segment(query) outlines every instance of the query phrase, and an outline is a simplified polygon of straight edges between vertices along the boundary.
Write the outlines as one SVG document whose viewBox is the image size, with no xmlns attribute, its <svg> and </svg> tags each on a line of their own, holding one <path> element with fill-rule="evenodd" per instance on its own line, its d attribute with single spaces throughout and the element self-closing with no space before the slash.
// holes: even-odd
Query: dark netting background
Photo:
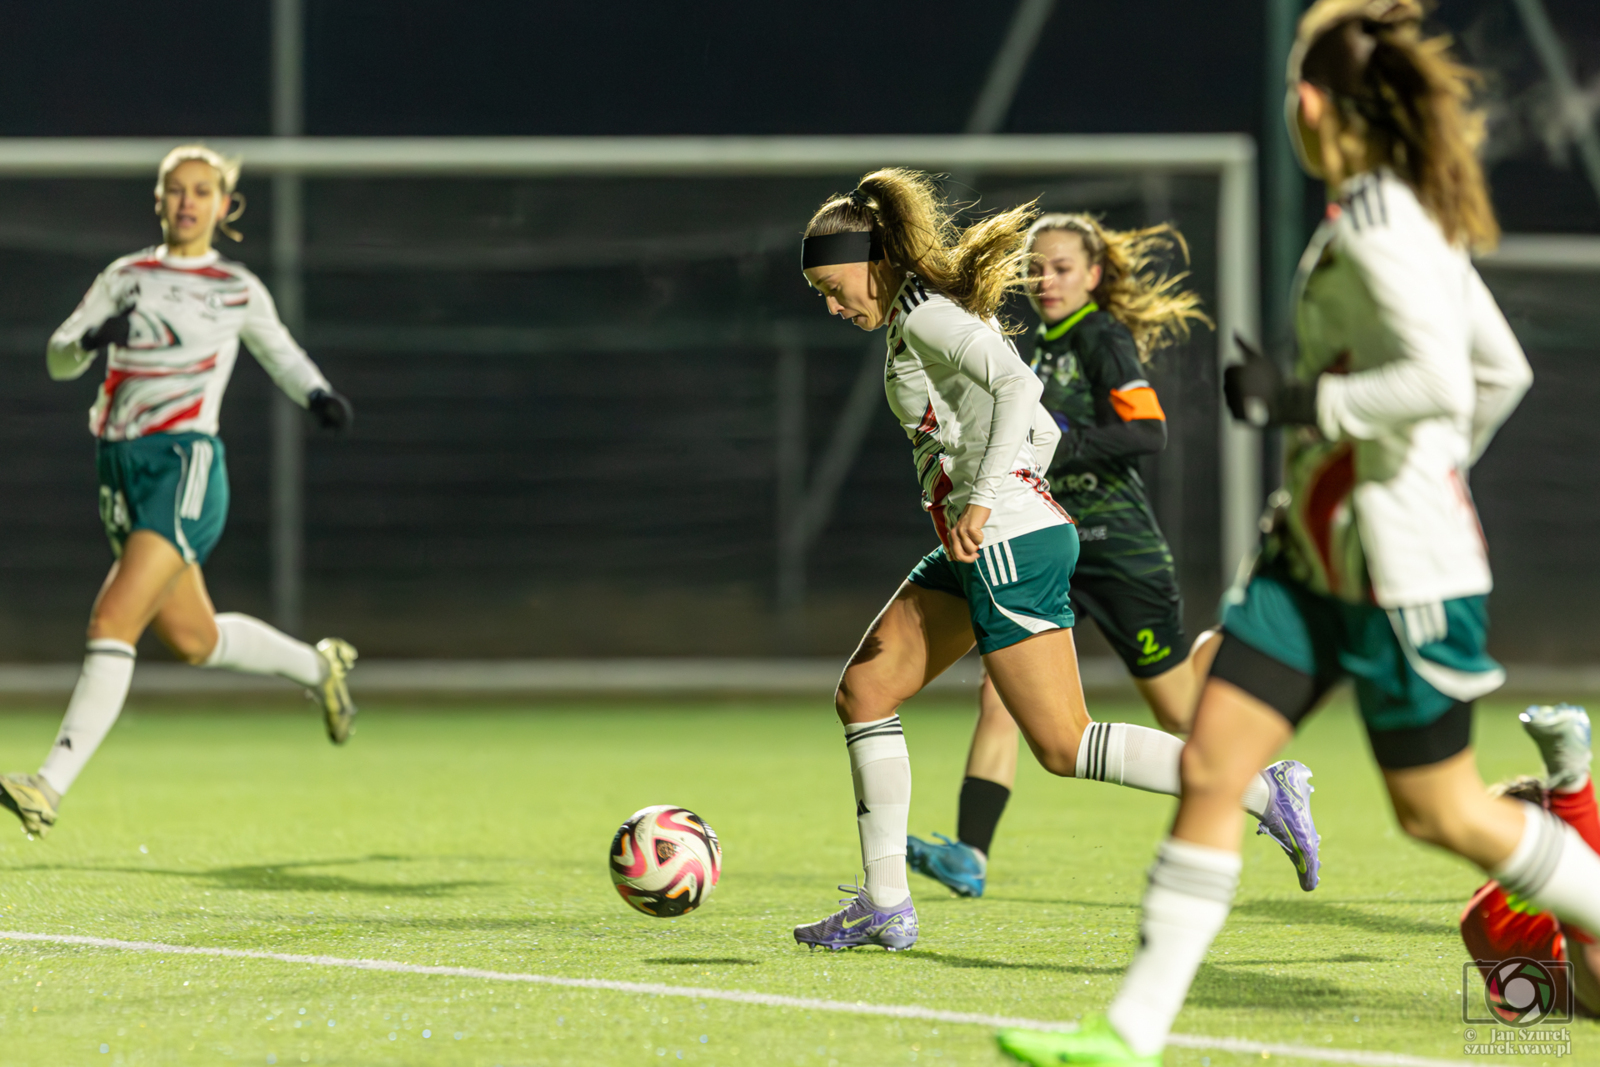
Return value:
<svg viewBox="0 0 1600 1067">
<path fill-rule="evenodd" d="M 812 483 L 864 361 L 881 359 L 881 339 L 828 319 L 797 273 L 796 235 L 820 198 L 851 183 L 836 178 L 307 181 L 304 344 L 359 411 L 353 438 L 307 437 L 305 634 L 342 633 L 372 656 L 476 656 L 844 653 L 911 565 L 936 542 L 918 500 L 906 442 L 878 393 L 862 446 L 805 561 L 804 604 L 779 604 L 781 411 L 803 411 L 805 483 Z M 0 181 L 0 336 L 6 517 L 0 529 L 0 659 L 71 659 L 109 556 L 96 516 L 92 442 L 84 423 L 101 368 L 72 383 L 51 383 L 44 372 L 44 341 L 108 261 L 156 240 L 147 181 Z M 1488 274 L 1528 345 L 1539 382 L 1474 477 L 1501 584 L 1494 600 L 1496 647 L 1519 660 L 1583 655 L 1595 638 L 1585 607 L 1600 576 L 1586 557 L 1600 521 L 1590 457 L 1597 377 L 1589 370 L 1600 328 L 1591 275 Z M 1147 465 L 1153 499 L 1179 559 L 1191 627 L 1206 624 L 1220 591 L 1215 337 L 1206 333 L 1151 368 L 1173 430 L 1168 451 Z M 222 413 L 234 494 L 228 530 L 206 571 L 218 608 L 269 615 L 269 381 L 243 354 Z M 1215 180 L 1197 177 L 1048 178 L 986 175 L 973 181 L 990 206 L 1041 196 L 1046 209 L 1096 209 L 1119 227 L 1173 218 L 1190 239 L 1194 285 L 1215 309 Z M 269 184 L 247 178 L 246 243 L 224 248 L 271 282 Z M 783 346 L 803 351 L 803 406 L 779 391 Z M 1079 639 L 1087 655 L 1105 651 L 1086 626 Z"/>
</svg>

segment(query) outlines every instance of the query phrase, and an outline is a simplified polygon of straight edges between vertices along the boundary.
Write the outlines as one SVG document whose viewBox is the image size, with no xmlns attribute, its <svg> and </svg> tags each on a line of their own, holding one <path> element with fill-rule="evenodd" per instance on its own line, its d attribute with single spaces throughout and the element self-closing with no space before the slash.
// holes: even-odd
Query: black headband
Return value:
<svg viewBox="0 0 1600 1067">
<path fill-rule="evenodd" d="M 832 234 L 807 237 L 802 240 L 802 269 L 850 263 L 875 261 L 883 258 L 882 240 L 876 232 L 862 231 L 851 231 Z"/>
</svg>

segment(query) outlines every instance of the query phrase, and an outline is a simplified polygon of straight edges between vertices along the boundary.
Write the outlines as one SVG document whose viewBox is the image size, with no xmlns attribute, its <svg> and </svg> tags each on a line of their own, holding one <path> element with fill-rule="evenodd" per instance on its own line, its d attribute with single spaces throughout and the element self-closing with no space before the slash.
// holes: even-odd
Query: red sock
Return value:
<svg viewBox="0 0 1600 1067">
<path fill-rule="evenodd" d="M 1563 793 L 1552 791 L 1548 794 L 1551 811 L 1574 828 L 1591 849 L 1600 852 L 1600 808 L 1597 803 L 1592 780 L 1576 793 Z"/>
</svg>

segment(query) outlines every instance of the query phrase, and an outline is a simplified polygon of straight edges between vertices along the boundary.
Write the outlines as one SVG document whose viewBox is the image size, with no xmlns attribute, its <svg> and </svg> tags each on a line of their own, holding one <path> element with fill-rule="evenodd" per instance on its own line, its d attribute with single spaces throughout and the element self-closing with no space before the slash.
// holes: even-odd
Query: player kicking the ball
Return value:
<svg viewBox="0 0 1600 1067">
<path fill-rule="evenodd" d="M 245 267 L 218 257 L 212 239 L 243 211 L 232 207 L 239 166 L 201 145 L 176 147 L 161 163 L 154 195 L 165 243 L 117 260 L 98 277 L 75 312 L 50 338 L 47 369 L 56 380 L 82 376 L 102 349 L 107 353 L 107 376 L 90 413 L 90 429 L 97 439 L 100 513 L 115 559 L 92 609 L 85 662 L 55 743 L 37 774 L 0 775 L 0 804 L 18 816 L 29 833 L 43 835 L 56 823 L 58 804 L 117 719 L 130 685 L 139 637 L 149 626 L 178 657 L 197 666 L 279 676 L 311 689 L 322 705 L 330 740 L 345 742 L 355 711 L 344 682 L 357 654 L 347 642 L 329 637 L 312 648 L 245 614 L 215 614 L 200 570 L 223 531 L 229 500 L 224 448 L 217 435 L 219 409 L 242 339 L 281 389 L 329 429 L 343 430 L 351 421 L 351 408 L 289 335 L 262 283 Z"/>
<path fill-rule="evenodd" d="M 1487 792 L 1471 751 L 1472 701 L 1499 686 L 1504 674 L 1486 653 L 1486 599 L 1492 584 L 1482 537 L 1464 476 L 1532 381 L 1522 350 L 1467 255 L 1469 247 L 1491 243 L 1498 231 L 1474 149 L 1476 127 L 1465 107 L 1471 73 L 1451 59 L 1444 40 L 1424 38 L 1418 0 L 1320 0 L 1302 17 L 1289 67 L 1288 119 L 1304 164 L 1329 187 L 1330 211 L 1303 258 L 1295 292 L 1299 358 L 1292 378 L 1256 354 L 1224 376 L 1229 408 L 1251 424 L 1287 426 L 1285 492 L 1255 571 L 1225 604 L 1222 639 L 1184 751 L 1182 799 L 1170 834 L 1150 871 L 1137 953 L 1112 1004 L 1073 1033 L 1001 1032 L 1001 1049 L 1030 1064 L 1156 1065 L 1203 958 L 1230 911 L 1241 865 L 1237 797 L 1335 683 L 1348 675 L 1400 826 L 1417 839 L 1454 852 L 1488 873 L 1509 895 L 1586 930 L 1600 930 L 1600 859 L 1573 827 L 1533 805 Z"/>
<path fill-rule="evenodd" d="M 931 178 L 910 170 L 886 169 L 866 175 L 851 193 L 827 200 L 807 225 L 802 254 L 804 276 L 825 300 L 829 311 L 868 331 L 886 327 L 885 384 L 890 406 L 912 443 L 913 460 L 941 546 L 920 561 L 867 631 L 845 670 L 835 695 L 852 771 L 865 880 L 836 915 L 793 931 L 798 943 L 834 949 L 871 945 L 903 950 L 918 940 L 917 918 L 908 888 L 905 856 L 912 775 L 898 707 L 977 644 L 994 685 L 1042 766 L 1061 777 L 1079 774 L 1088 715 L 1078 674 L 1069 586 L 1079 549 L 1074 525 L 1047 490 L 1043 476 L 1060 432 L 1039 401 L 1043 387 L 993 317 L 1006 293 L 1023 286 L 1030 208 L 1013 209 L 958 231 Z M 1161 732 L 1128 725 L 1121 735 L 1122 780 L 1176 793 L 1178 746 Z"/>
<path fill-rule="evenodd" d="M 1156 351 L 1187 336 L 1192 322 L 1208 323 L 1197 296 L 1151 266 L 1174 248 L 1186 250 L 1181 235 L 1168 225 L 1133 231 L 1111 231 L 1086 214 L 1047 214 L 1032 223 L 1026 244 L 1030 300 L 1041 318 L 1032 365 L 1044 384 L 1042 403 L 1063 433 L 1049 470 L 1050 492 L 1076 520 L 1080 552 L 1070 587 L 1073 613 L 1093 617 L 1164 729 L 1186 734 L 1216 646 L 1216 631 L 1204 632 L 1189 651 L 1173 557 L 1154 515 L 1137 465 L 1140 456 L 1160 451 L 1166 444 L 1166 417 L 1143 369 Z M 959 798 L 957 841 L 908 838 L 908 863 L 961 896 L 980 897 L 985 887 L 990 846 L 1015 778 L 1018 729 L 986 675 L 980 688 L 979 713 Z M 1319 881 L 1318 837 L 1308 813 L 1310 771 L 1297 761 L 1281 761 L 1251 782 L 1243 803 L 1294 863 L 1302 888 L 1309 892 Z M 1126 759 L 1129 726 L 1118 723 L 1093 723 L 1080 746 L 1076 775 L 1174 794 L 1180 740 L 1144 731 L 1132 737 L 1136 744 L 1163 746 L 1171 755 L 1169 763 Z M 1153 782 L 1136 776 L 1140 769 L 1156 769 L 1162 776 Z"/>
</svg>

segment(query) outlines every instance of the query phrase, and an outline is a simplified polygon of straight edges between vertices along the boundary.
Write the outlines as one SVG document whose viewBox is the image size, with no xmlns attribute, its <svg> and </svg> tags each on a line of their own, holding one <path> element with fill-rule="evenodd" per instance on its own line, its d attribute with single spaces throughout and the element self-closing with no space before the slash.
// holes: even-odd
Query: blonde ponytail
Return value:
<svg viewBox="0 0 1600 1067">
<path fill-rule="evenodd" d="M 1307 81 L 1330 95 L 1328 106 L 1318 129 L 1322 158 L 1318 161 L 1331 188 L 1353 173 L 1388 165 L 1407 182 L 1450 242 L 1484 252 L 1498 243 L 1499 231 L 1477 150 L 1483 139 L 1483 114 L 1471 103 L 1480 75 L 1451 56 L 1451 40 L 1444 36 L 1424 36 L 1421 25 L 1423 10 L 1418 0 L 1319 0 L 1301 19 L 1289 69 L 1291 82 Z"/>
<path fill-rule="evenodd" d="M 960 227 L 932 175 L 904 168 L 885 168 L 865 175 L 852 193 L 830 197 L 815 213 L 805 231 L 806 238 L 844 232 L 877 232 L 890 265 L 916 276 L 970 313 L 986 319 L 997 314 L 1007 294 L 1026 287 L 1021 271 L 1028 227 L 1036 214 L 1033 202 L 983 218 L 967 227 Z"/>
</svg>

